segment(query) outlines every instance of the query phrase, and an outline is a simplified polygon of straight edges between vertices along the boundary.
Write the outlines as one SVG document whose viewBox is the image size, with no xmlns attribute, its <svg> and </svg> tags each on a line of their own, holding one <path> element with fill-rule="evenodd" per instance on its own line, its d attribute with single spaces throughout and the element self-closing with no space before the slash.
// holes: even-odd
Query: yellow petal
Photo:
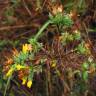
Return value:
<svg viewBox="0 0 96 96">
<path fill-rule="evenodd" d="M 52 68 L 56 67 L 56 62 L 57 64 L 56 60 L 52 60 L 51 63 L 51 67 L 54 67 Z"/>
<path fill-rule="evenodd" d="M 32 81 L 30 79 L 27 83 L 27 87 L 30 88 L 31 88 L 32 84 Z"/>
<path fill-rule="evenodd" d="M 56 63 L 54 63 L 50 66 L 52 67 L 56 67 Z"/>
<path fill-rule="evenodd" d="M 13 72 L 13 68 L 10 68 L 6 75 L 7 77 L 11 76 Z"/>
<path fill-rule="evenodd" d="M 24 78 L 22 80 L 22 85 L 26 85 L 25 84 L 27 80 Z"/>
<path fill-rule="evenodd" d="M 17 65 L 16 66 L 17 70 L 19 70 L 23 68 L 24 68 L 26 67 L 19 64 Z"/>
<path fill-rule="evenodd" d="M 28 44 L 24 44 L 22 48 L 23 53 L 25 53 L 26 54 L 28 50 Z"/>
</svg>

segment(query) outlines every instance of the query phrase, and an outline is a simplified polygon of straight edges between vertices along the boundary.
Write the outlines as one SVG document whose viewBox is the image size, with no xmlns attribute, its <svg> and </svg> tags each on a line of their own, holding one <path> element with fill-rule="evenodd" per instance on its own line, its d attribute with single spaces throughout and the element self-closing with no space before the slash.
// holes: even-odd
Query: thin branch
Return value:
<svg viewBox="0 0 96 96">
<path fill-rule="evenodd" d="M 32 27 L 40 27 L 40 25 L 38 24 L 31 24 L 29 25 L 20 25 L 12 26 L 8 26 L 0 27 L 0 31 L 10 30 L 15 29 L 27 28 Z"/>
<path fill-rule="evenodd" d="M 23 4 L 25 8 L 30 16 L 31 18 L 32 16 L 32 14 L 27 5 L 25 1 L 23 0 L 22 0 L 23 2 Z"/>
</svg>

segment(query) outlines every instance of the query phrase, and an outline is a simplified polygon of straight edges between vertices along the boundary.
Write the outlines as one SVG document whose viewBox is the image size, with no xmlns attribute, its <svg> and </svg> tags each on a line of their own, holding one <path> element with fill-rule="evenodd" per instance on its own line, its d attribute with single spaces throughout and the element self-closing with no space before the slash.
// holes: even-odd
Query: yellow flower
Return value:
<svg viewBox="0 0 96 96">
<path fill-rule="evenodd" d="M 30 88 L 31 88 L 32 84 L 32 81 L 30 79 L 27 83 L 27 87 Z"/>
<path fill-rule="evenodd" d="M 23 53 L 25 53 L 25 55 L 28 51 L 32 51 L 32 47 L 31 44 L 24 44 L 22 48 Z"/>
<path fill-rule="evenodd" d="M 26 67 L 19 64 L 17 65 L 16 66 L 17 70 L 19 70 L 23 68 L 24 68 Z"/>
<path fill-rule="evenodd" d="M 10 68 L 6 75 L 7 77 L 11 76 L 13 72 L 13 68 Z"/>
<path fill-rule="evenodd" d="M 22 81 L 22 85 L 25 85 L 26 81 L 27 81 L 26 78 L 23 78 Z"/>
<path fill-rule="evenodd" d="M 56 63 L 54 63 L 50 66 L 52 67 L 56 67 Z"/>
<path fill-rule="evenodd" d="M 54 67 L 52 68 L 56 67 L 56 60 L 52 60 L 51 63 L 51 67 Z"/>
<path fill-rule="evenodd" d="M 25 53 L 26 54 L 28 50 L 28 44 L 24 44 L 22 48 L 23 53 Z"/>
</svg>

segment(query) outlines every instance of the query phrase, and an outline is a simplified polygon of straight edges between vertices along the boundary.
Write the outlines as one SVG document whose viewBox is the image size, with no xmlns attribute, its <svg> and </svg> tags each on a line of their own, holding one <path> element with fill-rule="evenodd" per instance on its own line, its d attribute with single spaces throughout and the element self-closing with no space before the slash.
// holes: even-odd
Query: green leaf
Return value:
<svg viewBox="0 0 96 96">
<path fill-rule="evenodd" d="M 86 49 L 84 45 L 84 42 L 82 42 L 76 47 L 78 48 L 76 48 L 79 53 L 81 54 L 85 54 L 86 53 Z"/>
<path fill-rule="evenodd" d="M 62 18 L 62 20 L 61 24 L 62 24 L 69 27 L 72 26 L 73 22 L 69 16 L 68 15 L 64 15 Z"/>
<path fill-rule="evenodd" d="M 86 62 L 85 61 L 82 65 L 83 69 L 85 70 L 89 68 L 89 64 Z"/>
<path fill-rule="evenodd" d="M 82 75 L 83 80 L 86 81 L 88 80 L 88 72 L 86 71 L 84 71 Z"/>
<path fill-rule="evenodd" d="M 26 54 L 22 52 L 20 52 L 18 56 L 14 56 L 14 62 L 17 64 L 21 64 L 22 63 L 23 65 L 24 62 L 28 57 L 29 56 L 27 52 Z"/>
<path fill-rule="evenodd" d="M 32 46 L 34 53 L 40 50 L 42 47 L 43 46 L 42 43 L 37 42 L 37 40 L 33 38 L 29 39 L 29 42 Z"/>
<path fill-rule="evenodd" d="M 73 22 L 69 16 L 64 14 L 58 13 L 57 13 L 55 17 L 52 18 L 51 16 L 51 19 L 54 24 L 61 24 L 65 26 L 70 27 L 73 23 Z"/>
<path fill-rule="evenodd" d="M 76 40 L 80 40 L 81 39 L 81 35 L 78 31 L 78 33 L 73 34 L 74 39 Z"/>
</svg>

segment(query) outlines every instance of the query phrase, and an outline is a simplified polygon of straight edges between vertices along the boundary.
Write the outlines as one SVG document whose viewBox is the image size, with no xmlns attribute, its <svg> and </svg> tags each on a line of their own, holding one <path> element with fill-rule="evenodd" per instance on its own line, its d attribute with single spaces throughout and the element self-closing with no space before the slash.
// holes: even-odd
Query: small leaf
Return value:
<svg viewBox="0 0 96 96">
<path fill-rule="evenodd" d="M 84 62 L 82 66 L 84 68 L 82 69 L 86 69 L 85 70 L 89 68 L 89 64 L 86 62 Z"/>
<path fill-rule="evenodd" d="M 77 31 L 77 32 L 73 34 L 74 39 L 76 40 L 80 40 L 81 39 L 81 35 L 80 32 Z"/>
<path fill-rule="evenodd" d="M 88 80 L 88 72 L 86 71 L 84 71 L 82 75 L 83 80 L 86 81 Z"/>
<path fill-rule="evenodd" d="M 86 49 L 84 45 L 84 42 L 81 42 L 77 47 L 77 51 L 81 54 L 85 54 L 86 53 Z"/>
</svg>

